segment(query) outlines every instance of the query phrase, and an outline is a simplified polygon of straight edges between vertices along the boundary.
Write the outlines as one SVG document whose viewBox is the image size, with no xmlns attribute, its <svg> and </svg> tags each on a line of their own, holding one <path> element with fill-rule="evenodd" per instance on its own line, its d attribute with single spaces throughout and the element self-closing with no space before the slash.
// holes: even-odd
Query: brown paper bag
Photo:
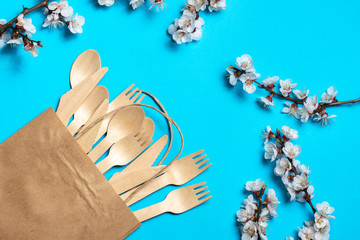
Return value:
<svg viewBox="0 0 360 240">
<path fill-rule="evenodd" d="M 58 118 L 56 114 L 52 109 L 48 109 L 0 145 L 0 240 L 7 240 L 75 240 L 80 239 L 84 240 L 99 239 L 113 240 L 123 239 L 141 225 L 127 206 L 114 191 L 111 186 L 83 151 Z"/>
</svg>

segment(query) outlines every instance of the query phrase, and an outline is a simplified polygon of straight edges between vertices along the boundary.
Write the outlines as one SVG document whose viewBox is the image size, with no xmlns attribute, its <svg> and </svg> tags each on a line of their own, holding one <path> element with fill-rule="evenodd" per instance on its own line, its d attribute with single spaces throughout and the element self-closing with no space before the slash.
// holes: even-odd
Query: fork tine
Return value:
<svg viewBox="0 0 360 240">
<path fill-rule="evenodd" d="M 205 160 L 197 163 L 198 168 L 200 168 L 206 164 L 209 160 L 209 158 Z"/>
<path fill-rule="evenodd" d="M 143 92 L 139 91 L 131 98 L 130 96 L 129 98 L 132 103 L 136 102 L 135 101 L 142 93 Z"/>
<path fill-rule="evenodd" d="M 197 194 L 207 189 L 208 187 L 209 186 L 205 186 L 194 190 L 196 194 Z"/>
<path fill-rule="evenodd" d="M 131 89 L 135 86 L 135 84 L 131 84 L 130 86 L 123 91 L 120 95 L 127 95 Z"/>
<path fill-rule="evenodd" d="M 140 104 L 145 97 L 147 95 L 143 94 L 138 100 L 137 99 L 135 103 L 137 104 Z"/>
<path fill-rule="evenodd" d="M 137 92 L 139 91 L 138 88 L 136 88 L 132 90 L 125 94 L 126 97 L 131 98 L 131 96 L 132 96 Z"/>
<path fill-rule="evenodd" d="M 201 187 L 201 186 L 206 184 L 206 182 L 202 182 L 202 183 L 195 184 L 188 187 L 192 187 L 194 189 Z"/>
<path fill-rule="evenodd" d="M 197 194 L 198 199 L 200 199 L 210 193 L 210 191 L 205 191 L 207 192 L 200 193 L 198 196 Z"/>
<path fill-rule="evenodd" d="M 210 164 L 209 164 L 205 166 L 200 169 L 197 170 L 199 170 L 199 174 L 200 174 L 210 167 L 212 164 L 211 162 Z"/>
<path fill-rule="evenodd" d="M 203 199 L 197 201 L 199 201 L 198 205 L 199 205 L 207 201 L 213 197 L 211 196 L 205 198 Z"/>
<path fill-rule="evenodd" d="M 202 155 L 197 158 L 193 158 L 196 162 L 197 165 L 202 159 L 204 159 L 207 155 L 208 154 L 203 154 L 205 155 Z"/>
<path fill-rule="evenodd" d="M 188 157 L 190 157 L 194 158 L 199 155 L 203 153 L 204 151 L 205 150 L 200 150 L 198 151 L 188 155 Z"/>
</svg>

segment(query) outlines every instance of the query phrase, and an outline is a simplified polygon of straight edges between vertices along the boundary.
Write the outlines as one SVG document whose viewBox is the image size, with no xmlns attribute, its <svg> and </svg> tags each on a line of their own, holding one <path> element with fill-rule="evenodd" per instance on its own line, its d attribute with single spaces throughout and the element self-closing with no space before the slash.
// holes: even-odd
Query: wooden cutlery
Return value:
<svg viewBox="0 0 360 240">
<path fill-rule="evenodd" d="M 86 123 L 95 112 L 102 103 L 104 100 L 108 100 L 109 99 L 109 95 L 108 91 L 105 87 L 101 86 L 96 86 L 95 88 L 80 106 L 74 114 L 74 116 L 73 121 L 69 124 L 68 128 L 67 126 L 69 133 L 73 135 L 77 133 L 82 126 Z"/>
<path fill-rule="evenodd" d="M 201 155 L 204 151 L 202 150 L 189 155 L 177 160 L 170 166 L 168 168 L 166 172 L 160 176 L 150 181 L 135 194 L 132 197 L 127 203 L 128 207 L 133 204 L 151 194 L 166 186 L 170 185 L 174 185 L 179 186 L 185 184 L 209 168 L 213 164 L 207 164 L 209 159 L 204 159 L 207 155 Z M 129 191 L 121 196 L 123 200 L 127 199 L 131 195 L 133 191 Z"/>
<path fill-rule="evenodd" d="M 87 122 L 80 130 L 78 135 L 75 138 L 78 143 L 84 151 L 85 153 L 89 153 L 91 150 L 94 144 L 95 138 L 100 128 L 101 124 L 101 122 L 98 123 L 93 126 L 89 129 L 88 128 L 99 119 L 105 115 L 107 111 L 109 103 L 108 100 L 104 100 Z"/>
<path fill-rule="evenodd" d="M 71 117 L 80 106 L 95 87 L 106 73 L 109 69 L 106 67 L 104 67 L 92 74 L 85 80 L 80 83 L 61 97 L 57 110 L 57 114 L 59 118 L 63 123 L 65 125 L 67 125 Z"/>
<path fill-rule="evenodd" d="M 138 186 L 148 180 L 157 173 L 165 167 L 165 166 L 161 165 L 160 166 L 143 168 L 123 173 L 121 172 L 110 179 L 109 181 L 112 186 L 117 193 L 122 193 L 127 191 L 133 188 Z"/>
<path fill-rule="evenodd" d="M 131 90 L 135 85 L 133 84 L 130 86 L 125 90 L 109 104 L 108 112 L 110 112 L 117 108 L 135 103 L 141 103 L 141 102 L 145 96 L 146 95 L 141 95 L 141 91 L 137 88 Z M 106 132 L 107 127 L 110 120 L 109 119 L 105 119 L 102 124 L 98 133 L 95 139 L 96 143 Z"/>
<path fill-rule="evenodd" d="M 135 106 L 130 106 L 132 107 L 125 108 L 116 113 L 111 119 L 108 126 L 107 130 L 107 134 L 105 138 L 89 152 L 88 156 L 95 162 L 115 143 L 121 139 L 139 130 L 144 120 L 145 114 L 143 109 L 139 107 Z"/>
<path fill-rule="evenodd" d="M 101 173 L 105 173 L 111 168 L 115 166 L 123 166 L 127 164 L 135 158 L 140 154 L 151 144 L 154 131 L 154 122 L 149 118 L 145 118 L 143 124 L 141 131 L 131 135 L 129 135 L 115 143 L 110 149 L 108 156 L 96 165 Z"/>
<path fill-rule="evenodd" d="M 211 192 L 209 191 L 204 191 L 209 187 L 205 186 L 206 182 L 196 184 L 178 189 L 173 191 L 168 194 L 164 201 L 161 202 L 134 212 L 134 214 L 140 222 L 143 222 L 166 212 L 170 212 L 174 214 L 179 214 L 187 211 L 209 200 L 212 196 L 205 196 Z"/>
<path fill-rule="evenodd" d="M 99 70 L 101 67 L 101 63 L 100 56 L 97 51 L 93 50 L 87 50 L 78 56 L 74 62 L 71 69 L 70 74 L 70 84 L 72 88 L 73 88 L 81 82 L 86 79 L 92 74 Z"/>
<path fill-rule="evenodd" d="M 166 134 L 151 145 L 155 127 L 154 122 L 149 118 L 145 118 L 144 110 L 140 107 L 132 105 L 141 103 L 145 96 L 142 91 L 137 88 L 132 84 L 113 100 L 109 104 L 109 94 L 106 88 L 97 85 L 107 71 L 106 67 L 102 68 L 99 54 L 93 50 L 88 50 L 77 57 L 71 69 L 70 76 L 70 82 L 72 89 L 61 97 L 56 113 L 71 134 L 75 135 L 75 139 L 84 151 L 94 163 L 101 158 L 104 153 L 109 150 L 109 154 L 100 162 L 96 166 L 101 173 L 105 173 L 114 166 L 123 166 L 129 164 L 121 172 L 117 172 L 110 178 L 109 182 L 117 194 L 122 194 L 121 198 L 128 202 L 125 203 L 129 206 L 168 185 L 174 185 L 179 186 L 185 184 L 203 172 L 211 166 L 203 151 L 199 151 L 177 160 L 165 169 L 165 165 L 152 166 L 166 145 L 169 138 Z M 204 182 L 175 190 L 169 193 L 164 201 L 134 212 L 135 216 L 142 222 L 166 212 L 178 214 L 189 210 L 203 203 L 211 198 L 208 194 L 206 183 Z M 122 106 L 127 106 L 110 115 L 105 115 Z M 160 175 L 152 178 L 163 169 L 165 171 Z M 74 116 L 72 122 L 68 125 L 69 119 Z"/>
</svg>

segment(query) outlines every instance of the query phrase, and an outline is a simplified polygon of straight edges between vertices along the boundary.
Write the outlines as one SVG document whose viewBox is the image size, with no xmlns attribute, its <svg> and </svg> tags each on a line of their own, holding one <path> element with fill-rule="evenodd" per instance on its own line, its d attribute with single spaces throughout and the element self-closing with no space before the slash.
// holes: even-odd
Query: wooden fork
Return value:
<svg viewBox="0 0 360 240">
<path fill-rule="evenodd" d="M 178 189 L 173 191 L 168 194 L 164 201 L 148 207 L 139 210 L 134 212 L 134 214 L 141 223 L 149 219 L 157 216 L 163 213 L 170 212 L 174 214 L 179 214 L 187 211 L 209 200 L 213 196 L 204 197 L 211 192 L 209 191 L 204 191 L 209 187 L 205 186 L 206 182 L 196 184 Z"/>
<path fill-rule="evenodd" d="M 110 149 L 108 156 L 96 165 L 101 173 L 105 173 L 114 166 L 123 166 L 127 164 L 135 158 L 140 154 L 151 144 L 154 131 L 154 124 L 152 120 L 146 117 L 143 123 L 143 129 L 139 132 L 128 136 L 115 143 Z"/>
<path fill-rule="evenodd" d="M 144 99 L 145 95 L 140 95 L 143 93 L 137 88 L 131 90 L 135 85 L 136 84 L 132 84 L 113 100 L 109 105 L 107 113 L 111 112 L 112 111 L 117 108 L 135 103 L 140 103 Z M 111 118 L 108 118 L 104 119 L 100 128 L 97 135 L 94 143 L 95 143 L 106 133 L 107 129 L 107 127 Z"/>
<path fill-rule="evenodd" d="M 200 155 L 205 151 L 201 150 L 177 160 L 170 166 L 164 174 L 150 181 L 128 200 L 126 204 L 129 206 L 164 187 L 168 185 L 174 185 L 179 186 L 184 184 L 188 182 L 209 168 L 213 164 L 206 164 L 209 159 L 202 160 L 207 156 L 205 155 Z M 123 200 L 126 200 L 136 189 L 129 191 L 121 196 Z"/>
</svg>

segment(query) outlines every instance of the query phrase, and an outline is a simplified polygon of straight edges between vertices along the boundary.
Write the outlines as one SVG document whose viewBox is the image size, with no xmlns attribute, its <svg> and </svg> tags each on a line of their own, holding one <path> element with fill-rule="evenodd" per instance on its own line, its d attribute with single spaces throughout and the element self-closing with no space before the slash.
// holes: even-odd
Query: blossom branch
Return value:
<svg viewBox="0 0 360 240">
<path fill-rule="evenodd" d="M 30 52 L 32 56 L 38 56 L 38 47 L 42 47 L 41 41 L 32 40 L 32 35 L 36 33 L 36 27 L 32 23 L 32 18 L 25 18 L 26 15 L 41 8 L 45 8 L 43 14 L 47 16 L 42 26 L 52 28 L 50 27 L 58 28 L 56 27 L 66 25 L 73 34 L 82 33 L 82 27 L 85 23 L 85 19 L 77 14 L 73 15 L 73 8 L 69 6 L 67 0 L 63 0 L 50 2 L 49 0 L 44 0 L 30 8 L 23 7 L 22 12 L 14 18 L 8 22 L 4 19 L 0 19 L 0 48 L 6 45 L 10 45 L 14 47 L 19 45 L 23 45 L 24 50 Z"/>
<path fill-rule="evenodd" d="M 237 221 L 242 224 L 240 228 L 241 229 L 242 239 L 267 239 L 266 235 L 266 231 L 268 227 L 267 220 L 271 218 L 277 216 L 276 210 L 279 203 L 274 190 L 269 188 L 266 192 L 266 196 L 264 200 L 263 199 L 267 185 L 260 179 L 253 181 L 248 181 L 245 186 L 246 190 L 252 193 L 244 200 L 240 210 L 237 213 Z M 256 201 L 254 198 L 255 195 Z"/>
<path fill-rule="evenodd" d="M 289 140 L 295 140 L 299 137 L 297 131 L 286 126 L 281 127 L 281 132 L 278 128 L 274 134 L 269 126 L 263 132 L 262 136 L 264 139 L 265 151 L 264 158 L 272 161 L 276 161 L 276 166 L 274 170 L 275 175 L 280 176 L 290 196 L 290 200 L 292 201 L 296 199 L 299 202 L 307 202 L 311 208 L 314 215 L 314 221 L 308 222 L 300 229 L 298 235 L 303 240 L 309 240 L 318 239 L 325 240 L 329 239 L 330 225 L 329 219 L 333 219 L 334 217 L 330 215 L 334 210 L 326 201 L 315 206 L 312 201 L 314 189 L 308 180 L 310 171 L 305 165 L 301 165 L 299 161 L 295 159 L 301 153 L 301 148 L 299 145 L 295 145 Z M 288 237 L 287 240 L 293 240 L 293 237 Z"/>
<path fill-rule="evenodd" d="M 256 73 L 251 56 L 245 54 L 237 59 L 236 62 L 237 67 L 231 65 L 227 68 L 229 81 L 231 85 L 236 85 L 239 80 L 243 83 L 243 89 L 250 94 L 256 91 L 257 86 L 262 89 L 266 90 L 269 94 L 268 96 L 259 98 L 259 103 L 266 108 L 274 106 L 273 96 L 286 100 L 290 101 L 285 103 L 286 107 L 282 111 L 283 113 L 287 113 L 304 122 L 307 122 L 311 117 L 314 121 L 318 121 L 323 125 L 327 125 L 329 119 L 336 117 L 336 115 L 329 115 L 326 110 L 329 107 L 352 103 L 360 102 L 360 98 L 354 100 L 342 101 L 339 102 L 336 98 L 338 91 L 332 86 L 328 88 L 326 92 L 321 95 L 321 99 L 319 102 L 317 95 L 312 96 L 308 96 L 310 90 L 305 90 L 301 91 L 296 89 L 297 83 L 293 83 L 291 79 L 281 80 L 280 81 L 278 76 L 268 77 L 260 82 L 256 80 L 260 78 L 260 73 Z M 275 85 L 278 81 L 280 82 L 279 92 L 275 90 Z"/>
<path fill-rule="evenodd" d="M 48 3 L 51 0 L 44 0 L 34 6 L 30 8 L 27 8 L 23 6 L 23 11 L 18 15 L 11 20 L 5 24 L 1 26 L 0 27 L 0 33 L 2 33 L 6 31 L 7 29 L 12 27 L 15 22 L 16 22 L 18 17 L 22 14 L 24 16 L 25 16 L 30 13 L 39 9 L 42 8 L 46 7 Z"/>
</svg>

